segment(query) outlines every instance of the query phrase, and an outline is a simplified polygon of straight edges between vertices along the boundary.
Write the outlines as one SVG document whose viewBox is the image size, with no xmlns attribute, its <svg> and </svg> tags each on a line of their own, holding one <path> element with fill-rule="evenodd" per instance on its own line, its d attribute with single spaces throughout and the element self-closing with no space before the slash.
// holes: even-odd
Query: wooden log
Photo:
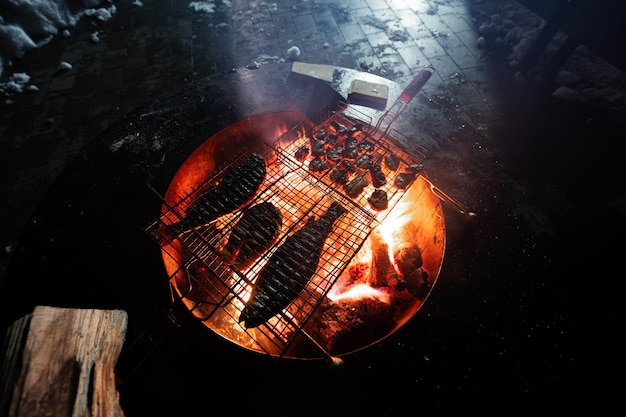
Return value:
<svg viewBox="0 0 626 417">
<path fill-rule="evenodd" d="M 378 230 L 374 230 L 370 235 L 371 248 L 372 252 L 372 259 L 370 273 L 366 283 L 373 287 L 388 286 L 388 276 L 392 269 L 392 265 L 389 256 L 387 243 L 386 243 Z"/>
<path fill-rule="evenodd" d="M 10 417 L 31 417 L 35 416 L 74 417 L 123 417 L 115 380 L 115 366 L 123 345 L 128 323 L 127 313 L 121 310 L 70 309 L 44 306 L 37 306 L 30 317 L 30 325 L 22 353 L 21 369 L 14 386 L 9 412 Z"/>
</svg>

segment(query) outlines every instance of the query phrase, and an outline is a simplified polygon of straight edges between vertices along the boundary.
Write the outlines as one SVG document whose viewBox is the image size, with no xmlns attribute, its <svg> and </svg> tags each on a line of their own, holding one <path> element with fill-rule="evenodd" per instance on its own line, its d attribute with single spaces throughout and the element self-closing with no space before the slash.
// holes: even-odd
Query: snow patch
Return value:
<svg viewBox="0 0 626 417">
<path fill-rule="evenodd" d="M 281 63 L 286 61 L 284 59 L 277 56 L 272 56 L 263 54 L 255 58 L 251 63 L 246 66 L 249 69 L 256 69 L 260 68 L 261 65 L 268 63 Z"/>
<path fill-rule="evenodd" d="M 117 8 L 107 0 L 83 0 L 79 2 L 83 8 L 77 9 L 75 0 L 1 0 L 0 5 L 0 77 L 4 70 L 12 65 L 15 59 L 21 58 L 29 51 L 47 44 L 53 37 L 61 33 L 65 36 L 69 36 L 69 28 L 74 26 L 85 15 L 93 17 L 96 21 L 105 21 L 111 19 Z M 98 7 L 109 4 L 109 7 Z"/>
<path fill-rule="evenodd" d="M 228 0 L 224 0 L 218 1 L 212 0 L 214 1 L 195 1 L 190 3 L 188 7 L 193 11 L 197 13 L 207 14 L 211 14 L 217 11 L 224 11 L 228 9 L 232 8 L 232 3 Z"/>
<path fill-rule="evenodd" d="M 108 8 L 90 8 L 85 11 L 85 15 L 89 16 L 96 19 L 96 20 L 104 22 L 110 20 L 113 16 L 116 11 L 116 5 L 112 5 Z"/>
<path fill-rule="evenodd" d="M 66 71 L 71 69 L 72 67 L 72 65 L 70 63 L 66 62 L 60 62 L 58 66 L 58 69 L 62 71 Z"/>
<path fill-rule="evenodd" d="M 215 6 L 214 2 L 202 1 L 196 1 L 198 2 L 193 2 L 189 4 L 189 8 L 198 13 L 214 13 L 215 11 Z"/>
<path fill-rule="evenodd" d="M 6 95 L 10 95 L 22 92 L 25 85 L 29 82 L 31 77 L 25 73 L 15 73 L 7 82 L 0 85 L 0 92 Z"/>
<path fill-rule="evenodd" d="M 556 88 L 552 94 L 552 96 L 558 99 L 560 99 L 564 101 L 572 101 L 578 98 L 578 92 L 575 90 L 569 87 L 563 86 L 559 86 L 561 87 Z"/>
<path fill-rule="evenodd" d="M 12 104 L 13 102 L 12 98 L 14 95 L 23 93 L 25 91 L 34 92 L 39 91 L 38 87 L 34 85 L 27 85 L 31 78 L 27 73 L 14 73 L 9 79 L 9 80 L 3 83 L 0 83 L 0 94 L 6 98 L 5 103 L 8 104 Z"/>
<path fill-rule="evenodd" d="M 301 53 L 300 49 L 296 46 L 293 46 L 289 48 L 288 47 L 287 54 L 288 59 L 293 60 L 297 59 L 301 54 Z"/>
</svg>

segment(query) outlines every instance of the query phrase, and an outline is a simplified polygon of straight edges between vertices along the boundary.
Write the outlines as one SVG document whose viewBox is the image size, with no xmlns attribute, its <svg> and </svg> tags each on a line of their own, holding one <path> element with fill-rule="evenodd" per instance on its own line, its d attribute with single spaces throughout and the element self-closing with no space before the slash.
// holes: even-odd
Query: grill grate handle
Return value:
<svg viewBox="0 0 626 417">
<path fill-rule="evenodd" d="M 376 130 L 382 131 L 386 135 L 392 125 L 407 107 L 409 103 L 417 94 L 430 78 L 433 73 L 433 67 L 426 67 L 420 71 L 408 85 L 407 85 L 398 98 L 390 108 L 383 113 L 376 126 Z"/>
</svg>

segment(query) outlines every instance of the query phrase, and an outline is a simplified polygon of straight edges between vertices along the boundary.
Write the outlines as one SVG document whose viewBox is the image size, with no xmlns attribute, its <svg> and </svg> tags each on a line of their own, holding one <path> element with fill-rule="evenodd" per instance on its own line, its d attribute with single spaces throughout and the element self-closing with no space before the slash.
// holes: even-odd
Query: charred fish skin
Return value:
<svg viewBox="0 0 626 417">
<path fill-rule="evenodd" d="M 296 299 L 308 283 L 317 269 L 325 242 L 335 223 L 347 210 L 337 202 L 333 202 L 325 213 L 317 219 L 310 217 L 306 222 L 305 226 L 286 238 L 285 242 L 277 248 L 259 274 L 249 299 L 242 311 L 239 318 L 239 322 L 244 324 L 245 329 L 257 327 L 276 315 Z"/>
<path fill-rule="evenodd" d="M 278 237 L 282 224 L 282 216 L 279 210 L 270 202 L 262 202 L 249 207 L 245 211 L 232 229 L 230 235 L 222 253 L 232 264 L 240 268 L 247 268 L 275 243 Z"/>
<path fill-rule="evenodd" d="M 216 187 L 201 195 L 196 201 L 188 215 L 182 222 L 184 224 L 181 228 L 191 229 L 211 222 L 222 216 L 233 212 L 252 201 L 266 176 L 267 170 L 266 160 L 260 154 L 252 153 L 243 163 L 227 171 Z"/>
</svg>

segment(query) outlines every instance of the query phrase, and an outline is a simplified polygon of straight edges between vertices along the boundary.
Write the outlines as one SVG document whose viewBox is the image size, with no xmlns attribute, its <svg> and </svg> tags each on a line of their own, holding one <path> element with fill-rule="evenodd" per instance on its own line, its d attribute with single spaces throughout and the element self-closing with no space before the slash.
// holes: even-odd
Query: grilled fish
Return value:
<svg viewBox="0 0 626 417">
<path fill-rule="evenodd" d="M 285 241 L 273 254 L 260 272 L 249 299 L 240 315 L 239 320 L 247 328 L 254 328 L 264 323 L 285 308 L 298 297 L 300 293 L 306 286 L 317 269 L 325 242 L 332 229 L 334 224 L 347 210 L 337 202 L 333 202 L 326 212 L 317 219 L 310 217 L 304 227 L 287 237 Z"/>
<path fill-rule="evenodd" d="M 267 173 L 267 168 L 265 160 L 261 155 L 253 153 L 241 164 L 227 171 L 216 187 L 203 194 L 196 200 L 194 205 L 183 221 L 173 226 L 174 231 L 181 231 L 190 229 L 210 223 L 220 217 L 233 212 L 251 201 L 258 191 Z"/>
<path fill-rule="evenodd" d="M 226 244 L 222 252 L 225 257 L 236 266 L 242 268 L 247 268 L 267 250 L 271 245 L 275 243 L 282 225 L 282 217 L 280 211 L 270 202 L 262 202 L 252 206 L 245 211 L 233 228 Z"/>
</svg>

